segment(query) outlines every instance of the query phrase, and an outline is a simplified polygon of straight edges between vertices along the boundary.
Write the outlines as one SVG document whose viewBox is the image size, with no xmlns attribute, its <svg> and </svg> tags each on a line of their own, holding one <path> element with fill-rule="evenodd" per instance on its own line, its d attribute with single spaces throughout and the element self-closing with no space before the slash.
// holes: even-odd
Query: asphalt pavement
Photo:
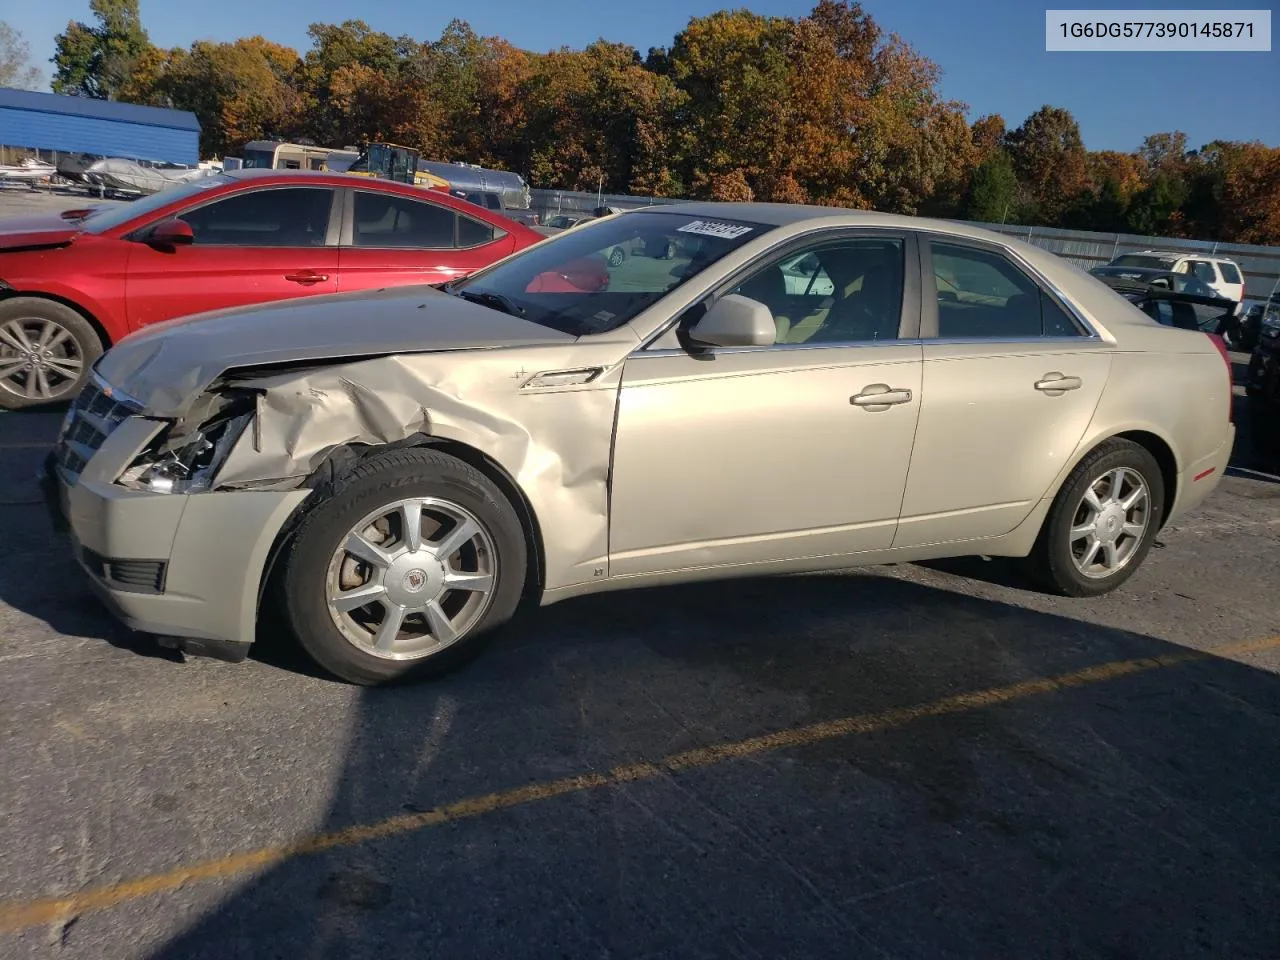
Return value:
<svg viewBox="0 0 1280 960">
<path fill-rule="evenodd" d="M 570 601 L 530 613 L 467 670 L 426 686 L 362 691 L 317 676 L 276 627 L 265 626 L 253 659 L 240 665 L 182 658 L 118 626 L 100 609 L 44 512 L 30 479 L 59 422 L 57 412 L 0 415 L 0 789 L 0 958 L 244 958 L 849 957 L 1276 958 L 1280 947 L 1280 477 L 1236 469 L 1203 508 L 1165 532 L 1143 569 L 1119 593 L 1093 601 L 1049 598 L 1028 588 L 1006 564 L 982 559 L 624 593 Z"/>
</svg>

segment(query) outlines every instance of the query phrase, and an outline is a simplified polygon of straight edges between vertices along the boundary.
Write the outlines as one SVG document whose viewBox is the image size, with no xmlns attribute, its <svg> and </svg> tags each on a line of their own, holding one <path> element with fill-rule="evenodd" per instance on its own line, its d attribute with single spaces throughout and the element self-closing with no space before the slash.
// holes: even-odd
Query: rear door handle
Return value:
<svg viewBox="0 0 1280 960">
<path fill-rule="evenodd" d="M 886 384 L 873 384 L 865 387 L 862 392 L 851 397 L 849 402 L 853 405 L 874 410 L 886 409 L 891 406 L 910 402 L 912 398 L 912 390 L 893 388 Z"/>
<path fill-rule="evenodd" d="M 308 285 L 323 282 L 328 280 L 328 275 L 314 272 L 315 271 L 301 271 L 284 275 L 286 280 L 304 285 Z"/>
<path fill-rule="evenodd" d="M 1036 390 L 1055 395 L 1071 390 L 1079 389 L 1082 385 L 1082 380 L 1078 377 L 1065 375 L 1059 372 L 1050 372 L 1033 385 Z"/>
</svg>

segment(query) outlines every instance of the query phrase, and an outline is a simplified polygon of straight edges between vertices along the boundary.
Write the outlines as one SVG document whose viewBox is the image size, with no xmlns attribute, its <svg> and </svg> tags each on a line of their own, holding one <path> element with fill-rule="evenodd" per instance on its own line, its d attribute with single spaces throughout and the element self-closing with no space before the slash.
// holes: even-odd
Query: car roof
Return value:
<svg viewBox="0 0 1280 960">
<path fill-rule="evenodd" d="M 1017 238 L 960 222 L 848 208 L 811 205 L 753 202 L 741 203 L 701 201 L 683 201 L 672 203 L 634 208 L 619 215 L 646 212 L 677 212 L 683 215 L 704 218 L 738 219 L 773 227 L 793 227 L 806 224 L 818 226 L 835 219 L 842 225 L 854 227 L 882 227 L 918 231 L 930 231 L 975 239 L 1022 250 L 1028 246 Z"/>
<path fill-rule="evenodd" d="M 1134 255 L 1155 257 L 1167 260 L 1196 259 L 1204 261 L 1236 264 L 1229 258 L 1212 254 L 1206 254 L 1193 251 L 1183 251 L 1179 252 L 1149 249 L 1141 251 L 1130 251 L 1117 256 L 1125 256 Z"/>
<path fill-rule="evenodd" d="M 1186 276 L 1160 267 L 1146 267 L 1107 264 L 1092 268 L 1090 272 L 1096 274 L 1104 272 L 1108 275 L 1122 276 L 1136 274 L 1144 276 L 1164 277 L 1169 276 L 1175 277 Z"/>
<path fill-rule="evenodd" d="M 327 186 L 358 188 L 375 192 L 394 193 L 411 197 L 425 193 L 429 194 L 430 200 L 474 217 L 495 216 L 496 212 L 471 203 L 449 192 L 415 184 L 411 184 L 374 177 L 328 171 L 283 170 L 250 168 L 223 172 L 223 176 L 227 179 L 245 184 L 275 185 L 304 182 Z M 511 219 L 504 216 L 503 220 Z"/>
</svg>

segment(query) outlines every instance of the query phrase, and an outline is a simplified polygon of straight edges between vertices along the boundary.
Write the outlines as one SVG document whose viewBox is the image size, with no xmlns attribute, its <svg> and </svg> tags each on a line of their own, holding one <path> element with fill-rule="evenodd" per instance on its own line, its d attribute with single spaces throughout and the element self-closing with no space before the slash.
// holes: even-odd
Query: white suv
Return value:
<svg viewBox="0 0 1280 960">
<path fill-rule="evenodd" d="M 1194 254 L 1148 250 L 1140 252 L 1120 255 L 1112 260 L 1108 266 L 1154 269 L 1192 275 L 1210 287 L 1221 296 L 1237 302 L 1236 314 L 1242 313 L 1245 296 L 1245 288 L 1243 276 L 1238 264 L 1228 258 Z"/>
</svg>

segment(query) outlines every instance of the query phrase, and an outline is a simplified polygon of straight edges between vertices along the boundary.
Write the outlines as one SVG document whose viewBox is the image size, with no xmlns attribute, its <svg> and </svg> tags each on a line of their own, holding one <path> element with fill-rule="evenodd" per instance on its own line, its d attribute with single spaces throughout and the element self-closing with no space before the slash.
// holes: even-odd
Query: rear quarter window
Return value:
<svg viewBox="0 0 1280 960">
<path fill-rule="evenodd" d="M 1231 284 L 1238 284 L 1242 282 L 1242 278 L 1240 272 L 1234 263 L 1226 262 L 1219 262 L 1218 266 L 1221 272 L 1224 282 Z"/>
</svg>

